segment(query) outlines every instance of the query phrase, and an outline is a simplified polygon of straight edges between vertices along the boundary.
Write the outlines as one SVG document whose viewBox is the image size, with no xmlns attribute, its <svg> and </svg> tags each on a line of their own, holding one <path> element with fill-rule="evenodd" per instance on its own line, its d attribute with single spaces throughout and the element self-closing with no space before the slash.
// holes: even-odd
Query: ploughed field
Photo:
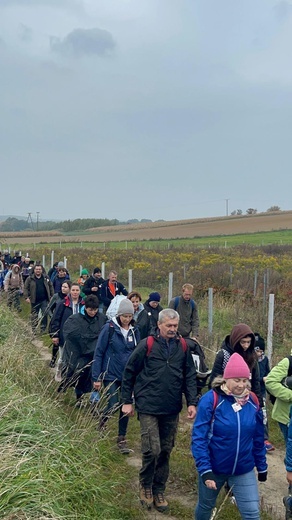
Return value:
<svg viewBox="0 0 292 520">
<path fill-rule="evenodd" d="M 16 237 L 18 243 L 31 243 L 32 241 L 36 243 L 42 242 L 53 243 L 61 240 L 73 242 L 78 241 L 103 242 L 139 240 L 172 239 L 201 237 L 222 236 L 263 232 L 282 230 L 292 230 L 292 211 L 282 211 L 273 213 L 261 213 L 254 215 L 248 215 L 186 220 L 131 224 L 91 229 L 72 235 L 68 235 L 57 232 L 36 232 L 0 233 L 0 239 L 6 243 L 15 243 Z"/>
</svg>

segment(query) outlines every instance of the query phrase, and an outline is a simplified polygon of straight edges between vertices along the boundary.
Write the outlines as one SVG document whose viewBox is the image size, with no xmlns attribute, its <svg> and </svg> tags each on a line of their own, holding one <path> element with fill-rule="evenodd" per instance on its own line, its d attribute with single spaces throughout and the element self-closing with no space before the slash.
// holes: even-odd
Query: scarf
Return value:
<svg viewBox="0 0 292 520">
<path fill-rule="evenodd" d="M 227 387 L 226 383 L 223 383 L 221 386 L 221 390 L 227 395 L 232 396 L 240 406 L 244 406 L 248 401 L 249 399 L 250 391 L 246 388 L 242 394 L 240 395 L 234 395 Z"/>
</svg>

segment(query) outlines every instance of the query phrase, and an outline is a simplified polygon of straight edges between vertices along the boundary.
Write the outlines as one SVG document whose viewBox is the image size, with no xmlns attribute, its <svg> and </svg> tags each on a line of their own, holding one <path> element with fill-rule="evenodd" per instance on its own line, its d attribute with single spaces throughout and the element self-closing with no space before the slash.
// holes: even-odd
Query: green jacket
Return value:
<svg viewBox="0 0 292 520">
<path fill-rule="evenodd" d="M 283 378 L 287 377 L 289 368 L 289 358 L 283 358 L 270 372 L 267 377 L 265 382 L 267 390 L 276 397 L 272 412 L 272 418 L 277 421 L 283 424 L 288 425 L 290 421 L 290 408 L 292 404 L 292 390 L 284 386 L 281 382 Z"/>
</svg>

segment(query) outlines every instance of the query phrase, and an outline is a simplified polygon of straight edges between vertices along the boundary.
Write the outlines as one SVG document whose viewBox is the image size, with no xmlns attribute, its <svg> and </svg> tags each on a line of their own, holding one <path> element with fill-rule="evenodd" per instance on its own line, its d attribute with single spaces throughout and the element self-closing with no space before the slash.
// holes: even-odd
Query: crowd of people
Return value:
<svg viewBox="0 0 292 520">
<path fill-rule="evenodd" d="M 120 453 L 127 454 L 131 452 L 127 442 L 129 419 L 136 410 L 140 424 L 141 438 L 142 466 L 139 475 L 141 504 L 148 509 L 154 508 L 160 512 L 166 512 L 169 507 L 165 494 L 171 452 L 175 443 L 179 416 L 185 399 L 188 419 L 194 421 L 191 442 L 192 452 L 198 473 L 199 495 L 195 511 L 195 520 L 210 520 L 220 489 L 224 486 L 228 494 L 232 496 L 244 520 L 258 520 L 260 516 L 259 496 L 254 469 L 258 471 L 258 480 L 264 482 L 267 478 L 266 454 L 276 449 L 269 440 L 266 416 L 266 391 L 275 396 L 272 417 L 278 422 L 287 445 L 286 469 L 288 483 L 292 487 L 292 426 L 290 422 L 290 407 L 292 403 L 292 358 L 286 358 L 270 371 L 263 338 L 244 323 L 236 324 L 224 339 L 211 371 L 207 369 L 199 342 L 199 309 L 193 298 L 193 286 L 188 283 L 183 285 L 181 294 L 171 299 L 167 308 L 162 309 L 160 292 L 154 290 L 143 304 L 139 291 L 128 292 L 125 286 L 120 282 L 116 271 L 111 270 L 106 280 L 102 278 L 101 268 L 95 267 L 90 275 L 88 269 L 83 269 L 77 281 L 72 281 L 69 272 L 63 262 L 56 262 L 47 273 L 41 264 L 15 252 L 13 257 L 5 250 L 0 257 L 0 287 L 7 295 L 7 305 L 18 312 L 22 310 L 21 296 L 30 307 L 32 334 L 49 334 L 52 342 L 52 355 L 50 366 L 55 369 L 55 379 L 58 383 L 57 392 L 64 392 L 73 387 L 76 399 L 76 406 L 81 407 L 88 395 L 92 404 L 92 412 L 98 416 L 98 430 L 108 428 L 109 420 L 115 412 L 119 413 L 117 444 Z M 292 498 L 289 493 L 284 499 L 287 520 L 292 518 Z M 99 408 L 102 394 L 105 405 Z M 209 376 L 209 390 L 206 384 Z"/>
</svg>

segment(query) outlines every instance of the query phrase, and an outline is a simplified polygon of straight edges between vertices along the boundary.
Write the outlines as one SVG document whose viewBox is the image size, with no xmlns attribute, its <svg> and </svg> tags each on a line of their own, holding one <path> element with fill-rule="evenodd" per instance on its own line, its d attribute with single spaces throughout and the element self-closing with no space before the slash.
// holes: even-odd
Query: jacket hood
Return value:
<svg viewBox="0 0 292 520">
<path fill-rule="evenodd" d="M 250 327 L 247 325 L 243 323 L 238 323 L 240 324 L 235 325 L 232 330 L 230 336 L 230 346 L 231 346 L 233 350 L 235 346 L 244 338 L 248 336 L 250 336 L 252 341 L 251 344 L 252 350 L 254 347 L 255 341 L 255 337 Z"/>
<path fill-rule="evenodd" d="M 20 271 L 20 267 L 16 264 L 14 264 L 12 268 L 12 273 L 14 274 L 18 274 Z"/>
</svg>

